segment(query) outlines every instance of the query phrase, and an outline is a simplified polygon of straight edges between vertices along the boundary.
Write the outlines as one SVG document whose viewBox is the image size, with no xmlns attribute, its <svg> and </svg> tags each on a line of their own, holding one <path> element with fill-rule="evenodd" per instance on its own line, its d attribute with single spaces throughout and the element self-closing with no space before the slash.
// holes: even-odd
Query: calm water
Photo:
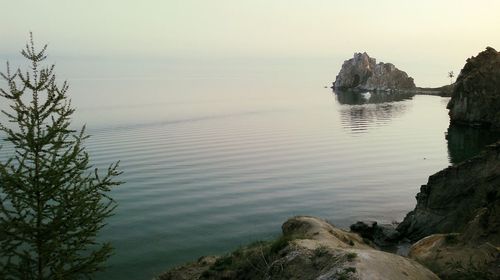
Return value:
<svg viewBox="0 0 500 280">
<path fill-rule="evenodd" d="M 347 227 L 357 220 L 400 221 L 415 204 L 415 195 L 430 175 L 458 160 L 468 156 L 469 151 L 487 143 L 476 143 L 480 133 L 448 128 L 447 98 L 428 96 L 399 96 L 335 94 L 323 87 L 331 82 L 338 66 L 322 61 L 301 61 L 265 63 L 236 61 L 223 64 L 208 61 L 204 63 L 107 64 L 102 62 L 78 62 L 78 67 L 62 65 L 60 72 L 70 80 L 73 103 L 77 107 L 76 124 L 87 122 L 92 137 L 86 144 L 95 164 L 101 168 L 116 160 L 121 160 L 125 184 L 114 190 L 113 196 L 120 204 L 101 237 L 111 241 L 116 249 L 108 270 L 99 275 L 98 279 L 148 279 L 168 268 L 203 255 L 224 253 L 248 242 L 276 237 L 284 220 L 295 215 L 313 215 L 322 217 L 341 227 Z"/>
</svg>

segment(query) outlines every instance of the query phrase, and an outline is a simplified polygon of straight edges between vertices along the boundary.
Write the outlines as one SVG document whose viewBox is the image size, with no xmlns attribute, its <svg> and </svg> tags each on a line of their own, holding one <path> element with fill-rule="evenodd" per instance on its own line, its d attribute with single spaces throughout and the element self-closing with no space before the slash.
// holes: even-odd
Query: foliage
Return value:
<svg viewBox="0 0 500 280">
<path fill-rule="evenodd" d="M 470 258 L 468 265 L 458 261 L 454 262 L 450 262 L 446 264 L 447 268 L 451 271 L 446 275 L 441 275 L 442 279 L 472 280 L 482 280 L 497 279 L 494 273 L 488 269 L 488 265 L 486 264 L 482 265 L 478 264 L 474 264 Z"/>
<path fill-rule="evenodd" d="M 7 89 L 1 89 L 0 95 L 8 104 L 10 109 L 2 111 L 8 121 L 0 124 L 0 133 L 4 138 L 6 147 L 13 150 L 9 159 L 0 162 L 0 264 L 1 278 L 10 279 L 68 279 L 91 278 L 93 273 L 104 268 L 104 263 L 112 253 L 112 248 L 109 243 L 97 241 L 96 235 L 105 224 L 104 219 L 110 216 L 116 204 L 108 195 L 111 188 L 122 183 L 115 180 L 115 176 L 119 175 L 118 163 L 112 164 L 104 175 L 100 175 L 97 169 L 92 170 L 89 160 L 89 156 L 82 144 L 87 137 L 84 126 L 79 132 L 70 128 L 70 118 L 74 112 L 66 93 L 68 89 L 68 83 L 57 84 L 53 65 L 47 67 L 40 64 L 46 59 L 46 45 L 39 51 L 35 50 L 31 33 L 30 40 L 21 53 L 31 64 L 28 71 L 24 72 L 18 69 L 12 73 L 8 63 L 6 73 L 0 73 L 7 85 Z"/>
<path fill-rule="evenodd" d="M 353 252 L 349 252 L 351 253 L 347 253 L 346 256 L 347 257 L 347 261 L 351 262 L 357 257 L 357 253 Z"/>
<path fill-rule="evenodd" d="M 459 234 L 454 233 L 450 233 L 450 234 L 445 235 L 445 239 L 446 244 L 451 245 L 457 244 L 459 241 Z"/>
<path fill-rule="evenodd" d="M 354 267 L 346 267 L 336 273 L 334 279 L 343 280 L 347 280 L 356 279 L 355 275 L 354 275 L 356 272 L 356 268 Z"/>
<path fill-rule="evenodd" d="M 451 72 L 448 72 L 448 78 L 450 78 L 450 84 L 453 84 L 453 79 L 455 75 L 453 71 L 449 71 Z"/>
</svg>

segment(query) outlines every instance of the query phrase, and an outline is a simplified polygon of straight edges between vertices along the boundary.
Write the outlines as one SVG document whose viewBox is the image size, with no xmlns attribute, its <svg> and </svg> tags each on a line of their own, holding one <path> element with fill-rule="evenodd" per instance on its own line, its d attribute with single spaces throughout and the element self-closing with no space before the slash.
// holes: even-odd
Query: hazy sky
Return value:
<svg viewBox="0 0 500 280">
<path fill-rule="evenodd" d="M 153 57 L 160 58 L 183 57 L 191 58 L 208 57 L 252 57 L 319 58 L 330 59 L 335 62 L 351 57 L 354 52 L 365 51 L 382 61 L 390 61 L 400 68 L 430 84 L 441 83 L 447 79 L 440 77 L 433 81 L 424 70 L 430 66 L 437 74 L 452 70 L 459 71 L 467 58 L 490 46 L 500 49 L 500 1 L 496 0 L 418 0 L 367 0 L 347 1 L 319 0 L 256 0 L 241 1 L 235 0 L 167 0 L 159 1 L 93 0 L 8 1 L 0 0 L 2 9 L 2 24 L 0 28 L 0 55 L 4 58 L 16 53 L 26 40 L 28 31 L 32 30 L 39 42 L 49 42 L 51 56 L 92 57 L 127 57 L 138 58 Z"/>
</svg>

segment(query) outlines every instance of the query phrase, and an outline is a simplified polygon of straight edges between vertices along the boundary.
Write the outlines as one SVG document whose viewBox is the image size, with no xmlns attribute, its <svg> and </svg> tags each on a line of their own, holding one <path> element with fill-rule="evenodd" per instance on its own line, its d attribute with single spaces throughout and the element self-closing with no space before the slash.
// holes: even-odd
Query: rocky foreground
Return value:
<svg viewBox="0 0 500 280">
<path fill-rule="evenodd" d="M 483 231 L 474 238 L 479 240 L 483 239 L 493 242 L 496 246 L 500 246 L 500 143 L 488 146 L 483 153 L 457 165 L 449 167 L 429 177 L 428 183 L 422 186 L 417 196 L 417 204 L 415 210 L 411 211 L 397 228 L 400 233 L 411 240 L 415 241 L 434 233 L 463 232 L 470 227 L 469 222 L 479 217 L 486 222 L 480 227 L 473 230 Z"/>
<path fill-rule="evenodd" d="M 500 273 L 500 141 L 495 144 L 489 146 L 481 154 L 457 165 L 449 167 L 431 176 L 427 184 L 423 186 L 417 196 L 417 204 L 414 210 L 410 212 L 396 229 L 400 236 L 415 241 L 408 256 L 425 265 L 445 279 L 499 279 Z"/>
<path fill-rule="evenodd" d="M 282 227 L 283 235 L 275 241 L 258 243 L 242 248 L 223 257 L 204 257 L 193 263 L 176 268 L 158 277 L 158 280 L 218 279 L 271 279 L 275 280 L 312 279 L 324 280 L 331 279 L 385 279 L 389 280 L 412 279 L 439 279 L 435 274 L 416 261 L 400 256 L 377 250 L 369 245 L 357 234 L 347 232 L 337 228 L 325 221 L 315 217 L 302 216 L 289 219 Z"/>
</svg>

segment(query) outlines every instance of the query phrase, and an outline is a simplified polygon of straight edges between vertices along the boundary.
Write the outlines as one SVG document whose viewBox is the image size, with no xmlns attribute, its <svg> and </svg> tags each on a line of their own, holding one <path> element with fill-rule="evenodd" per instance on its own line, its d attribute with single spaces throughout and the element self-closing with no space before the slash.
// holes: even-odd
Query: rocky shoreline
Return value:
<svg viewBox="0 0 500 280">
<path fill-rule="evenodd" d="M 374 222 L 358 222 L 350 226 L 350 232 L 340 229 L 322 219 L 308 216 L 293 217 L 283 224 L 281 236 L 276 240 L 259 242 L 243 247 L 224 256 L 203 257 L 194 262 L 174 268 L 158 276 L 157 280 L 226 279 L 270 279 L 274 280 L 303 279 L 327 280 L 332 279 L 500 279 L 500 141 L 488 146 L 478 155 L 444 169 L 429 177 L 428 183 L 422 186 L 416 197 L 417 204 L 414 210 L 409 212 L 401 223 L 385 225 Z M 448 108 L 450 112 L 450 128 L 457 124 L 474 126 L 484 125 L 492 129 L 500 128 L 500 54 L 490 47 L 476 57 L 468 59 L 454 86 L 445 87 L 452 93 Z M 333 87 L 356 91 L 369 89 L 389 92 L 399 90 L 433 94 L 431 89 L 416 88 L 411 78 L 391 64 L 376 64 L 375 60 L 365 54 L 355 54 L 353 59 L 346 61 Z M 384 252 L 388 248 L 395 253 Z"/>
<path fill-rule="evenodd" d="M 290 219 L 283 224 L 281 237 L 274 241 L 258 243 L 244 247 L 225 256 L 217 257 L 205 257 L 197 261 L 171 270 L 159 276 L 157 280 L 220 279 L 274 279 L 278 280 L 301 279 L 433 279 L 439 279 L 435 274 L 414 260 L 375 249 L 358 234 L 344 231 L 319 218 L 306 216 L 299 216 Z"/>
</svg>

